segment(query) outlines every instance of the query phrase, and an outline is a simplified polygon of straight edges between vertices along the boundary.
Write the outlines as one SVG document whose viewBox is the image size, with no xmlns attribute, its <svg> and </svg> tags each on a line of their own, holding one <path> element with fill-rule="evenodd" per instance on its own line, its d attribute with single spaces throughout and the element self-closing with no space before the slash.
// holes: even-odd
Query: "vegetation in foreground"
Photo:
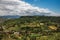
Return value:
<svg viewBox="0 0 60 40">
<path fill-rule="evenodd" d="M 0 24 L 0 40 L 60 40 L 60 17 L 55 17 L 41 16 L 21 16 L 20 18 L 14 19 L 9 19 L 5 20 L 7 19 L 3 20 L 2 21 Z M 0 20 L 2 19 L 1 17 Z"/>
</svg>

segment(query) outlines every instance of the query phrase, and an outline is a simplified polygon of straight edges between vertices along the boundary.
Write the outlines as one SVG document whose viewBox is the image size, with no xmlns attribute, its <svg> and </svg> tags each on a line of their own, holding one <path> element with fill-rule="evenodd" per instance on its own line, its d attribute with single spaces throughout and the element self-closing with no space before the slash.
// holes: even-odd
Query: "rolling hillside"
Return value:
<svg viewBox="0 0 60 40">
<path fill-rule="evenodd" d="M 60 40 L 60 17 L 48 16 L 22 16 L 19 18 L 13 19 L 9 19 L 3 22 L 1 26 L 0 24 L 0 39 L 2 40 L 6 40 L 4 39 L 9 40 Z"/>
</svg>

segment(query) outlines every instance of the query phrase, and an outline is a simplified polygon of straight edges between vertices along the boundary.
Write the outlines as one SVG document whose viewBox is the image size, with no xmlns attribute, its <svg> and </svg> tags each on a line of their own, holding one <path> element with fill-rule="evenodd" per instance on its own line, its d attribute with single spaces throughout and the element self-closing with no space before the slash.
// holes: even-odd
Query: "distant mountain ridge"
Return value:
<svg viewBox="0 0 60 40">
<path fill-rule="evenodd" d="M 9 18 L 7 19 L 14 18 L 19 18 L 21 16 L 15 15 L 16 16 L 10 15 L 6 15 L 8 16 L 0 16 L 0 18 Z"/>
</svg>

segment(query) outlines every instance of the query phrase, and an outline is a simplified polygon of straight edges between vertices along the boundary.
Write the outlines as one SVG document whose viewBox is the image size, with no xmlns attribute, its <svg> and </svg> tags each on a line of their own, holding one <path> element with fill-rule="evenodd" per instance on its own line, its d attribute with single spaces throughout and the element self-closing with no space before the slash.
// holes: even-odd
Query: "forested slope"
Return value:
<svg viewBox="0 0 60 40">
<path fill-rule="evenodd" d="M 0 39 L 2 40 L 6 40 L 4 39 L 9 40 L 60 40 L 60 17 L 48 16 L 22 16 L 19 18 L 13 19 L 9 19 L 3 22 L 0 26 Z"/>
</svg>

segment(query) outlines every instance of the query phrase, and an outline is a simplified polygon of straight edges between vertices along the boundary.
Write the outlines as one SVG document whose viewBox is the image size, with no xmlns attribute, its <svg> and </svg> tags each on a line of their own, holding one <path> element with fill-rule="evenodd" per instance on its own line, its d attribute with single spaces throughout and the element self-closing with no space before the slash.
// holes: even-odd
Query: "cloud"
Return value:
<svg viewBox="0 0 60 40">
<path fill-rule="evenodd" d="M 59 16 L 57 14 L 53 12 L 46 8 L 43 8 L 35 7 L 30 4 L 20 0 L 0 0 L 0 16 L 9 15 L 14 15 L 25 16 L 38 15 L 42 15 L 53 16 Z M 54 15 L 52 15 L 52 14 L 53 14 Z"/>
<path fill-rule="evenodd" d="M 20 1 L 18 0 L 0 0 L 3 1 Z"/>
</svg>

